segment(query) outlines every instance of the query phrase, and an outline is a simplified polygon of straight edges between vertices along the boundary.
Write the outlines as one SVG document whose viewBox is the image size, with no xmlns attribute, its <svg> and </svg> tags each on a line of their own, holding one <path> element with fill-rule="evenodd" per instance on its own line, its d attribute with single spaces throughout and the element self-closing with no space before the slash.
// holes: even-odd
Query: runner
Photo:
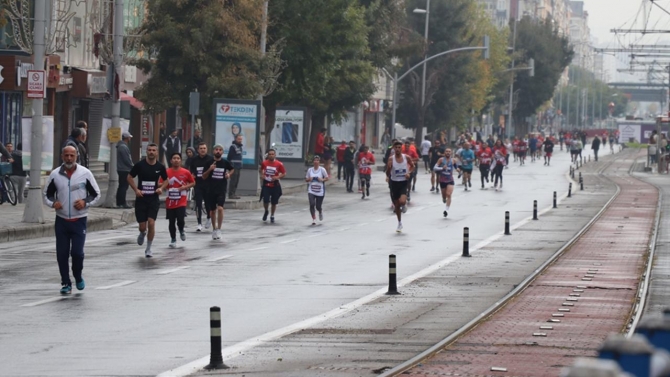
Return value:
<svg viewBox="0 0 670 377">
<path fill-rule="evenodd" d="M 319 221 L 323 221 L 323 216 L 322 205 L 325 195 L 325 182 L 329 179 L 326 169 L 320 166 L 320 160 L 319 156 L 314 156 L 313 161 L 313 167 L 309 169 L 306 174 L 305 181 L 308 182 L 308 197 L 312 219 L 312 225 L 316 225 L 316 211 L 319 211 Z"/>
<path fill-rule="evenodd" d="M 446 218 L 450 209 L 451 201 L 451 197 L 454 190 L 455 184 L 453 173 L 455 166 L 454 160 L 451 156 L 451 149 L 446 149 L 443 157 L 440 158 L 434 167 L 434 171 L 439 174 L 439 183 L 441 191 L 443 203 L 445 203 L 445 209 L 442 215 Z"/>
<path fill-rule="evenodd" d="M 203 228 L 202 223 L 203 202 L 207 191 L 207 181 L 202 178 L 203 172 L 211 165 L 213 158 L 207 154 L 207 145 L 202 141 L 198 146 L 198 155 L 194 157 L 191 163 L 190 170 L 191 174 L 195 177 L 195 184 L 194 192 L 196 208 L 197 226 L 196 231 L 201 232 Z M 209 229 L 211 223 L 210 214 L 210 210 L 205 202 L 205 208 L 206 218 L 205 229 Z"/>
<path fill-rule="evenodd" d="M 550 166 L 550 162 L 552 155 L 554 146 L 553 139 L 552 137 L 547 137 L 543 143 L 542 145 L 544 148 L 545 155 L 544 158 L 545 161 L 543 165 Z"/>
<path fill-rule="evenodd" d="M 520 139 L 519 139 L 517 144 L 518 152 L 518 156 L 520 164 L 520 166 L 525 164 L 525 160 L 527 152 L 527 145 L 526 141 L 522 138 Z"/>
<path fill-rule="evenodd" d="M 262 197 L 264 208 L 264 214 L 262 220 L 266 222 L 268 215 L 268 209 L 270 203 L 271 205 L 271 223 L 275 223 L 275 218 L 274 216 L 279 199 L 282 195 L 282 191 L 280 181 L 286 174 L 284 166 L 280 161 L 276 160 L 276 152 L 274 149 L 270 149 L 267 155 L 267 159 L 262 162 L 259 168 L 260 179 L 262 180 Z"/>
<path fill-rule="evenodd" d="M 398 224 L 396 232 L 400 233 L 403 228 L 401 218 L 401 214 L 406 212 L 407 195 L 409 190 L 410 177 L 415 169 L 415 166 L 411 158 L 402 153 L 403 144 L 397 141 L 394 145 L 394 154 L 389 160 L 386 167 L 386 173 L 390 186 L 391 197 L 393 201 L 396 215 L 398 220 Z"/>
<path fill-rule="evenodd" d="M 441 145 L 441 141 L 438 139 L 436 139 L 433 147 L 431 147 L 429 151 L 430 157 L 430 167 L 434 167 L 439 159 L 444 156 L 445 148 Z M 436 180 L 437 174 L 431 169 L 431 192 L 439 193 L 438 186 Z"/>
<path fill-rule="evenodd" d="M 500 189 L 502 189 L 502 178 L 503 168 L 507 165 L 508 161 L 508 156 L 507 149 L 503 146 L 501 141 L 497 140 L 494 146 L 492 169 L 494 180 L 494 187 L 498 192 L 498 180 L 500 180 Z"/>
<path fill-rule="evenodd" d="M 485 185 L 485 181 L 489 184 L 489 177 L 492 159 L 492 153 L 491 148 L 484 144 L 478 156 L 479 163 L 479 167 L 481 179 L 481 189 L 484 190 L 486 189 Z"/>
<path fill-rule="evenodd" d="M 463 183 L 465 187 L 465 191 L 468 191 L 468 187 L 472 188 L 471 181 L 471 176 L 473 169 L 473 163 L 475 160 L 475 155 L 471 148 L 470 142 L 466 142 L 463 146 L 460 156 L 461 162 L 461 168 L 463 175 Z"/>
<path fill-rule="evenodd" d="M 429 165 L 430 161 L 429 156 L 429 152 L 431 148 L 430 136 L 425 136 L 424 140 L 421 144 L 421 156 L 424 162 L 425 174 L 429 174 L 431 170 L 431 165 Z"/>
<path fill-rule="evenodd" d="M 532 134 L 531 133 L 528 142 L 528 146 L 530 151 L 531 157 L 531 162 L 535 162 L 537 158 L 537 152 L 538 138 L 534 137 L 536 136 Z"/>
<path fill-rule="evenodd" d="M 210 216 L 212 220 L 212 239 L 217 240 L 221 239 L 221 228 L 224 215 L 224 209 L 228 180 L 234 172 L 234 167 L 227 159 L 222 158 L 224 149 L 222 145 L 216 144 L 213 149 L 214 156 L 211 163 L 203 173 L 203 179 L 207 180 L 208 190 L 206 194 L 206 206 L 210 212 Z"/>
<path fill-rule="evenodd" d="M 145 258 L 152 258 L 152 252 L 151 247 L 155 233 L 155 221 L 157 217 L 160 205 L 159 197 L 168 184 L 168 176 L 164 165 L 157 161 L 158 153 L 158 146 L 154 143 L 147 145 L 146 154 L 146 158 L 141 160 L 135 164 L 131 170 L 127 179 L 129 185 L 136 194 L 135 213 L 136 220 L 139 224 L 139 234 L 137 238 L 137 242 L 140 246 L 144 244 L 145 238 L 147 238 L 147 245 L 145 251 Z M 135 182 L 134 177 L 138 177 L 138 186 Z M 159 185 L 159 179 L 163 179 L 163 183 Z"/>
<path fill-rule="evenodd" d="M 402 149 L 402 154 L 407 156 L 412 160 L 413 166 L 418 166 L 419 157 L 416 151 L 416 148 L 414 147 L 409 139 L 404 142 L 404 146 Z M 411 174 L 409 181 L 407 199 L 409 203 L 411 200 L 411 191 L 415 191 L 415 186 L 414 188 L 413 181 L 415 185 L 417 170 L 419 169 L 414 169 Z"/>
<path fill-rule="evenodd" d="M 363 200 L 367 194 L 368 198 L 370 195 L 370 185 L 372 170 L 370 166 L 375 164 L 375 159 L 373 154 L 369 152 L 368 146 L 364 145 L 360 148 L 362 149 L 358 156 L 358 164 L 360 181 L 360 185 L 363 190 L 362 195 Z"/>
<path fill-rule="evenodd" d="M 195 185 L 195 181 L 191 173 L 186 169 L 181 167 L 181 154 L 175 151 L 170 158 L 171 164 L 171 168 L 167 170 L 168 182 L 166 202 L 166 217 L 169 221 L 168 229 L 171 237 L 170 248 L 176 248 L 176 232 L 175 221 L 179 231 L 181 240 L 185 242 L 186 238 L 184 231 L 188 191 Z"/>
</svg>

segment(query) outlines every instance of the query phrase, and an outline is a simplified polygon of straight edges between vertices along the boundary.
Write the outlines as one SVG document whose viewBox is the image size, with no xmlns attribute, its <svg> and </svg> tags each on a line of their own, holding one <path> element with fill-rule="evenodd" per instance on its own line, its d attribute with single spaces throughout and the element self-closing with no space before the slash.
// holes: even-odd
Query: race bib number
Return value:
<svg viewBox="0 0 670 377">
<path fill-rule="evenodd" d="M 215 179 L 220 179 L 218 180 L 224 179 L 225 174 L 226 170 L 225 168 L 215 168 L 212 174 L 212 178 Z"/>
<path fill-rule="evenodd" d="M 142 194 L 155 194 L 156 188 L 156 183 L 152 181 L 142 181 L 141 184 L 141 189 Z"/>
<path fill-rule="evenodd" d="M 196 171 L 197 178 L 202 178 L 202 174 L 203 174 L 204 167 L 198 167 L 197 166 Z"/>
<path fill-rule="evenodd" d="M 275 176 L 277 171 L 275 167 L 266 167 L 265 172 L 265 180 L 271 182 L 273 177 Z"/>
<path fill-rule="evenodd" d="M 398 169 L 394 170 L 394 175 L 397 177 L 402 177 L 406 175 L 407 171 L 406 169 Z"/>
<path fill-rule="evenodd" d="M 322 185 L 320 184 L 312 184 L 311 187 L 311 191 L 315 193 L 320 193 L 322 189 Z"/>
<path fill-rule="evenodd" d="M 182 195 L 180 190 L 176 188 L 172 188 L 168 190 L 168 198 L 171 200 L 180 200 Z"/>
</svg>

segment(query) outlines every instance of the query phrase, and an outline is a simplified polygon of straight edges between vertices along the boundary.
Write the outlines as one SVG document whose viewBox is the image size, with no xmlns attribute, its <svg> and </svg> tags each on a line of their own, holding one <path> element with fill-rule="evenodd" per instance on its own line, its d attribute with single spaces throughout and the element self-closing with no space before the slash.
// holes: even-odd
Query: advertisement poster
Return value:
<svg viewBox="0 0 670 377">
<path fill-rule="evenodd" d="M 97 161 L 109 163 L 110 161 L 111 145 L 107 137 L 107 131 L 111 128 L 112 120 L 109 118 L 103 118 L 102 129 L 100 140 L 100 146 Z M 129 120 L 121 118 L 120 123 L 121 133 L 129 131 Z M 90 157 L 93 158 L 93 156 Z"/>
<path fill-rule="evenodd" d="M 257 101 L 249 101 L 218 99 L 214 99 L 215 144 L 221 144 L 224 148 L 224 158 L 226 157 L 231 146 L 236 136 L 241 135 L 243 147 L 243 166 L 249 166 L 256 167 L 256 155 L 257 151 L 260 109 L 260 103 Z"/>
<path fill-rule="evenodd" d="M 51 171 L 53 166 L 54 158 L 53 143 L 54 145 L 54 121 L 53 116 L 43 116 L 43 134 L 41 171 Z M 23 170 L 30 171 L 31 151 L 32 118 L 22 118 L 22 124 Z"/>
<path fill-rule="evenodd" d="M 624 143 L 628 142 L 631 138 L 639 142 L 641 139 L 641 125 L 637 124 L 619 124 L 619 134 L 620 132 L 619 141 L 620 143 Z"/>
<path fill-rule="evenodd" d="M 347 112 L 344 118 L 339 123 L 333 122 L 330 123 L 329 132 L 330 136 L 332 136 L 336 144 L 338 144 L 342 141 L 348 142 L 355 139 L 355 122 L 356 116 L 354 112 Z"/>
<path fill-rule="evenodd" d="M 270 135 L 270 139 L 271 145 L 274 144 L 274 148 L 277 152 L 277 157 L 282 160 L 297 160 L 302 161 L 304 158 L 303 151 L 305 123 L 305 110 L 301 109 L 278 108 L 276 112 L 275 126 Z"/>
</svg>

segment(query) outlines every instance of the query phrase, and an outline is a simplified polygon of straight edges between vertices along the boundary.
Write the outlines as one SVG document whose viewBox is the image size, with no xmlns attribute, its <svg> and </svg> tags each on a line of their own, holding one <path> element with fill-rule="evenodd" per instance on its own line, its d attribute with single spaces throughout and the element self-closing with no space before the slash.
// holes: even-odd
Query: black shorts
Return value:
<svg viewBox="0 0 670 377">
<path fill-rule="evenodd" d="M 135 216 L 138 223 L 142 223 L 146 222 L 150 219 L 156 220 L 160 206 L 160 201 L 157 195 L 150 198 L 146 198 L 140 197 L 136 198 L 135 207 Z"/>
<path fill-rule="evenodd" d="M 278 204 L 279 200 L 279 199 L 282 195 L 282 191 L 281 186 L 277 184 L 273 187 L 270 187 L 264 186 L 262 190 L 263 192 L 263 202 L 266 203 L 270 203 L 274 205 Z"/>
<path fill-rule="evenodd" d="M 388 183 L 390 183 L 390 187 L 391 195 L 392 200 L 399 200 L 401 196 L 405 195 L 406 196 L 407 195 L 408 187 L 408 182 L 410 181 L 392 181 L 392 180 Z"/>
<path fill-rule="evenodd" d="M 186 212 L 186 207 L 178 207 L 176 208 L 170 209 L 166 209 L 166 219 L 170 220 L 183 219 L 185 218 Z"/>
<path fill-rule="evenodd" d="M 223 207 L 225 203 L 226 195 L 226 189 L 222 190 L 219 190 L 207 192 L 205 197 L 206 207 L 208 211 L 213 211 L 217 209 L 217 207 Z"/>
<path fill-rule="evenodd" d="M 461 168 L 462 172 L 465 173 L 471 174 L 473 170 L 472 168 L 467 169 L 465 168 Z"/>
<path fill-rule="evenodd" d="M 443 189 L 447 188 L 447 186 L 451 185 L 455 185 L 454 181 L 449 181 L 451 182 L 439 182 L 440 188 Z"/>
<path fill-rule="evenodd" d="M 427 155 L 423 155 L 422 158 L 425 163 L 429 163 L 429 156 Z"/>
<path fill-rule="evenodd" d="M 360 174 L 359 172 L 359 176 L 360 180 L 364 180 L 369 181 L 371 180 L 371 175 L 369 174 Z"/>
</svg>

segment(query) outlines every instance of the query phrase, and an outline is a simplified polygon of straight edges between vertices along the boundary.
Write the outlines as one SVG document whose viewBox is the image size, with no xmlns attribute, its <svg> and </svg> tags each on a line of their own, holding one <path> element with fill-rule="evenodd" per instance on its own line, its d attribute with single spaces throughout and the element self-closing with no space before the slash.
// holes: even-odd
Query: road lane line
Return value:
<svg viewBox="0 0 670 377">
<path fill-rule="evenodd" d="M 279 242 L 281 244 L 286 244 L 298 241 L 300 239 L 289 239 L 291 240 L 287 240 Z"/>
<path fill-rule="evenodd" d="M 168 270 L 157 272 L 157 274 L 162 275 L 168 274 L 186 269 L 190 268 L 190 266 L 182 266 L 180 267 Z"/>
<path fill-rule="evenodd" d="M 48 299 L 47 299 L 31 303 L 27 304 L 21 305 L 21 307 L 32 307 L 48 303 L 62 300 L 66 298 L 67 297 L 53 297 Z"/>
<path fill-rule="evenodd" d="M 207 260 L 209 262 L 214 262 L 226 259 L 233 257 L 233 255 L 222 255 L 224 256 L 217 257 Z"/>
<path fill-rule="evenodd" d="M 270 247 L 259 247 L 257 248 L 250 249 L 247 251 L 255 251 L 267 249 Z"/>
<path fill-rule="evenodd" d="M 97 290 L 107 290 L 124 286 L 132 284 L 136 282 L 137 281 L 126 280 L 128 281 L 122 281 L 122 282 L 107 286 L 105 286 L 94 288 Z"/>
</svg>

